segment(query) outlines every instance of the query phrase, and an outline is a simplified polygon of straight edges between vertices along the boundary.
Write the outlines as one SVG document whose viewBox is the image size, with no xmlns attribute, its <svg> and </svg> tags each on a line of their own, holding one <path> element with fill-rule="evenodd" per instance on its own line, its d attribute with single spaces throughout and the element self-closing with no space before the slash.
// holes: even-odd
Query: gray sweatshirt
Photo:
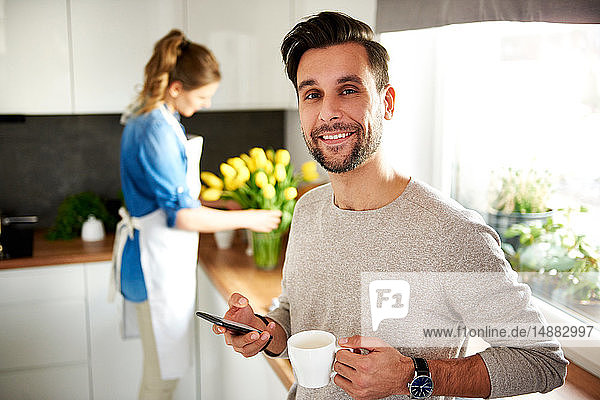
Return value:
<svg viewBox="0 0 600 400">
<path fill-rule="evenodd" d="M 532 304 L 530 288 L 517 282 L 517 276 L 506 261 L 500 248 L 498 235 L 484 221 L 480 215 L 443 196 L 434 189 L 413 179 L 402 194 L 390 204 L 376 210 L 360 211 L 341 210 L 334 205 L 331 184 L 324 185 L 305 194 L 296 204 L 284 265 L 280 306 L 267 315 L 283 326 L 288 336 L 304 330 L 317 329 L 332 332 L 337 338 L 355 335 L 379 337 L 406 355 L 432 359 L 464 357 L 469 336 L 481 336 L 491 346 L 479 353 L 489 372 L 492 398 L 535 392 L 548 392 L 564 383 L 567 362 L 558 343 L 552 339 L 532 335 L 532 329 L 543 327 L 546 321 Z M 293 384 L 287 399 L 350 399 L 341 388 L 331 383 L 324 388 L 309 389 Z M 501 335 L 500 328 L 506 335 L 528 332 L 526 336 L 508 337 Z M 389 396 L 390 400 L 409 396 Z M 280 357 L 288 357 L 285 350 Z"/>
</svg>

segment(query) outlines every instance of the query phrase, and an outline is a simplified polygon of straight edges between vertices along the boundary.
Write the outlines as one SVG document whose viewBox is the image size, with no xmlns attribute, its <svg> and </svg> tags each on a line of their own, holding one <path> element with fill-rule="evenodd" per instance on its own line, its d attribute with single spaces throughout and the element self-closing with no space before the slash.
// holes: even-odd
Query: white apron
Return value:
<svg viewBox="0 0 600 400">
<path fill-rule="evenodd" d="M 112 292 L 108 298 L 114 297 L 114 293 L 120 292 L 120 270 L 122 253 L 128 236 L 132 238 L 134 229 L 139 229 L 139 239 L 141 262 L 156 342 L 161 375 L 164 380 L 181 378 L 192 364 L 193 344 L 193 319 L 196 296 L 196 273 L 199 236 L 197 232 L 188 231 L 167 227 L 165 211 L 159 209 L 142 217 L 131 217 L 123 208 L 120 213 L 123 218 L 117 226 L 113 256 Z M 203 141 L 202 136 L 187 140 L 179 123 L 165 108 L 161 107 L 163 115 L 177 133 L 178 137 L 185 144 L 187 160 L 187 170 L 186 181 L 192 198 L 198 198 L 200 192 L 199 165 Z M 124 316 L 125 327 L 136 319 Z M 134 310 L 130 303 L 124 310 Z"/>
</svg>

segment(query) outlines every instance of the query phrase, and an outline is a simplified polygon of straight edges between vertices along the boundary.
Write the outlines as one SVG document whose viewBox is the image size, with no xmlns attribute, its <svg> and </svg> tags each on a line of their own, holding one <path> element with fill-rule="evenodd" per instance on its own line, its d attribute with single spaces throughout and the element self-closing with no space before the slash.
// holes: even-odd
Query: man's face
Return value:
<svg viewBox="0 0 600 400">
<path fill-rule="evenodd" d="M 324 48 L 307 50 L 300 59 L 297 74 L 300 121 L 306 144 L 313 157 L 329 172 L 340 173 L 351 171 L 365 162 L 378 150 L 381 141 L 384 110 L 385 108 L 383 98 L 376 89 L 374 76 L 370 70 L 367 53 L 363 46 L 355 43 L 348 43 Z"/>
</svg>

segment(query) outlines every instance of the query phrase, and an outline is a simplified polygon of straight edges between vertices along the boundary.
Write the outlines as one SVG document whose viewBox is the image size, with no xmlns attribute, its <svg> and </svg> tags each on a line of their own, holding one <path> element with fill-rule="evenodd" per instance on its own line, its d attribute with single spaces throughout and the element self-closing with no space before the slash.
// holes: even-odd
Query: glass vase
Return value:
<svg viewBox="0 0 600 400">
<path fill-rule="evenodd" d="M 270 232 L 266 233 L 262 232 L 252 232 L 252 238 L 253 256 L 256 267 L 265 270 L 272 270 L 277 266 L 281 250 L 281 246 L 282 232 Z"/>
</svg>

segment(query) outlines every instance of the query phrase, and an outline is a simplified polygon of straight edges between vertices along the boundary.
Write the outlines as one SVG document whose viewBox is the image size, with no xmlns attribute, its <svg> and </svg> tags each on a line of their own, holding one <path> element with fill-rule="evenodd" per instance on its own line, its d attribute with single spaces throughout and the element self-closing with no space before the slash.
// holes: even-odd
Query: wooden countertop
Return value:
<svg viewBox="0 0 600 400">
<path fill-rule="evenodd" d="M 46 231 L 42 230 L 34 232 L 33 257 L 16 258 L 0 261 L 0 269 L 8 269 L 34 267 L 75 263 L 81 263 L 103 261 L 109 261 L 112 257 L 112 249 L 114 238 L 113 234 L 107 234 L 104 240 L 96 242 L 85 242 L 80 239 L 50 241 L 45 238 Z"/>
<path fill-rule="evenodd" d="M 271 271 L 263 271 L 255 268 L 252 256 L 245 255 L 246 243 L 243 239 L 242 231 L 237 231 L 231 249 L 217 250 L 213 234 L 202 234 L 199 249 L 199 260 L 206 273 L 222 296 L 226 301 L 235 292 L 241 293 L 246 297 L 256 313 L 264 314 L 268 311 L 273 299 L 281 294 L 281 274 L 283 258 L 283 250 L 278 267 Z M 294 378 L 289 360 L 285 359 L 275 359 L 264 356 L 288 390 L 293 383 Z"/>
<path fill-rule="evenodd" d="M 273 298 L 278 296 L 281 291 L 280 283 L 282 258 L 278 267 L 271 271 L 262 271 L 255 268 L 251 257 L 245 255 L 246 244 L 241 235 L 242 231 L 238 231 L 231 249 L 217 250 L 213 234 L 202 234 L 199 249 L 199 258 L 206 273 L 222 296 L 226 299 L 234 292 L 242 293 L 248 298 L 255 311 L 263 314 L 267 312 Z M 61 241 L 49 241 L 44 238 L 45 231 L 37 231 L 34 235 L 33 257 L 0 260 L 0 270 L 9 269 L 104 261 L 110 260 L 112 256 L 113 235 L 109 235 L 101 242 L 84 242 L 80 239 Z M 520 396 L 523 400 L 542 399 L 557 399 L 568 398 L 572 400 L 600 399 L 600 379 L 572 363 L 568 367 L 567 381 L 565 385 L 545 395 L 535 394 Z M 271 366 L 287 388 L 291 386 L 294 379 L 289 361 L 284 359 L 272 359 L 265 356 Z"/>
</svg>

